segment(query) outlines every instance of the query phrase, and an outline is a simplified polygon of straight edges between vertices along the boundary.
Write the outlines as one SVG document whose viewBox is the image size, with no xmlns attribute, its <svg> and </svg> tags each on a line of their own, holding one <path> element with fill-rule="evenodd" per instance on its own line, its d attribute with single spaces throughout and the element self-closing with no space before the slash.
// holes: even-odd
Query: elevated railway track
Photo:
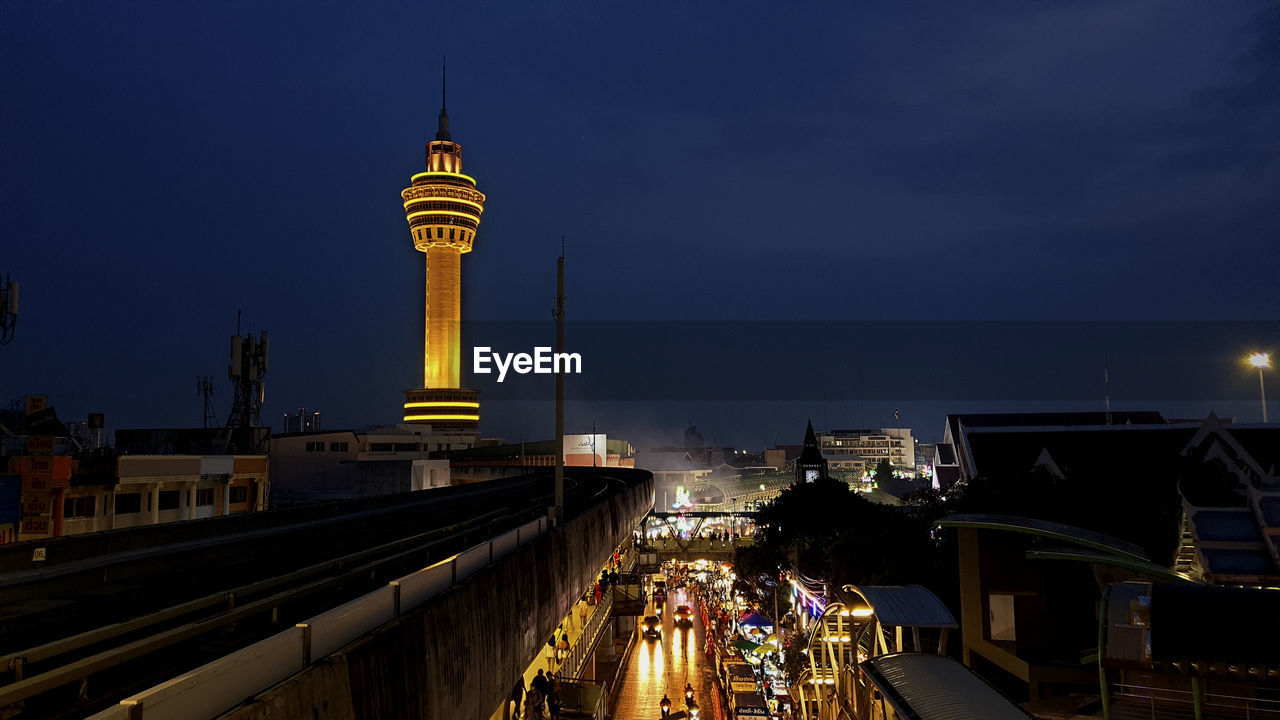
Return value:
<svg viewBox="0 0 1280 720">
<path fill-rule="evenodd" d="M 395 579 L 545 515 L 554 493 L 550 476 L 531 476 L 376 499 L 330 503 L 236 517 L 193 521 L 8 546 L 0 554 L 0 718 L 82 718 L 146 687 L 230 653 L 303 620 L 376 589 Z M 600 472 L 567 473 L 565 510 L 571 518 L 626 481 Z M 43 547 L 45 561 L 33 560 L 35 547 Z"/>
</svg>

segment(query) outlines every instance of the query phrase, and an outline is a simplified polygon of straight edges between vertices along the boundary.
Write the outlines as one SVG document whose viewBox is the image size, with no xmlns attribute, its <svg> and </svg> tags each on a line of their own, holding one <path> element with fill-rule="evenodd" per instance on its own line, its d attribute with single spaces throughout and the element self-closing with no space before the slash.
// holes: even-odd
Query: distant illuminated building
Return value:
<svg viewBox="0 0 1280 720">
<path fill-rule="evenodd" d="M 462 153 L 460 145 L 452 141 L 442 87 L 442 107 L 438 121 L 438 132 L 426 149 L 426 171 L 413 175 L 410 186 L 402 191 L 403 205 L 415 247 L 426 255 L 425 329 L 423 388 L 406 391 L 403 422 L 429 424 L 441 430 L 477 431 L 479 420 L 478 391 L 461 388 L 460 329 L 460 256 L 471 251 L 484 206 L 485 196 L 477 190 L 475 180 L 462 173 Z"/>
<path fill-rule="evenodd" d="M 318 431 L 322 429 L 321 418 L 321 413 L 304 408 L 300 408 L 295 414 L 284 413 L 283 418 L 283 433 L 291 433 Z"/>
</svg>

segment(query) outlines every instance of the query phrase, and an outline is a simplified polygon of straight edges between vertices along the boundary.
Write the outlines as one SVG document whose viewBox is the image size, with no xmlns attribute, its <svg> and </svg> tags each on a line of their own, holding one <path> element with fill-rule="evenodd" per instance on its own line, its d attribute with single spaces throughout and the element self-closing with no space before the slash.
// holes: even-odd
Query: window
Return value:
<svg viewBox="0 0 1280 720">
<path fill-rule="evenodd" d="M 305 449 L 308 452 L 323 452 L 325 448 L 325 443 L 322 441 L 307 441 Z"/>
<path fill-rule="evenodd" d="M 175 490 L 169 491 L 160 491 L 158 501 L 158 510 L 173 510 L 179 508 L 180 504 L 180 491 Z"/>
<path fill-rule="evenodd" d="M 94 517 L 96 510 L 96 497 L 76 497 L 74 498 L 67 498 L 64 502 L 64 518 Z"/>
<path fill-rule="evenodd" d="M 370 443 L 370 452 L 391 452 L 393 449 L 393 443 Z"/>
<path fill-rule="evenodd" d="M 197 504 L 199 506 L 212 506 L 214 503 L 214 492 L 213 488 L 205 488 L 196 490 Z"/>
<path fill-rule="evenodd" d="M 245 503 L 248 502 L 248 492 L 249 488 L 246 486 L 234 486 L 230 488 L 230 503 L 235 504 Z"/>
<path fill-rule="evenodd" d="M 418 450 L 418 445 L 414 443 L 394 443 L 394 450 L 397 452 L 412 452 Z"/>
<path fill-rule="evenodd" d="M 449 236 L 450 240 L 455 239 L 455 230 L 454 228 L 450 228 L 449 232 Z"/>
<path fill-rule="evenodd" d="M 332 452 L 348 452 L 349 444 L 348 442 L 331 442 L 329 445 L 329 450 Z"/>
<path fill-rule="evenodd" d="M 436 230 L 436 237 L 440 239 L 444 238 L 443 237 L 443 228 L 441 227 L 437 227 Z"/>
<path fill-rule="evenodd" d="M 135 493 L 116 494 L 115 499 L 115 514 L 130 514 L 139 512 L 141 509 L 141 494 Z"/>
</svg>

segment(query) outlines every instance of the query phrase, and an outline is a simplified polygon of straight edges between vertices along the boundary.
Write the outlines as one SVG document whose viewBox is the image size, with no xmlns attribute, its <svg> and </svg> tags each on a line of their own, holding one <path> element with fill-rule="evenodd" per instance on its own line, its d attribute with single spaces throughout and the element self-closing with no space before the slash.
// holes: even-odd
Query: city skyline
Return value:
<svg viewBox="0 0 1280 720">
<path fill-rule="evenodd" d="M 0 268 L 23 284 L 22 318 L 14 343 L 0 351 L 4 397 L 46 392 L 68 419 L 104 410 L 112 427 L 194 425 L 201 407 L 191 379 L 221 375 L 236 310 L 245 311 L 245 331 L 272 331 L 272 372 L 267 378 L 266 416 L 307 405 L 344 427 L 397 420 L 386 400 L 415 385 L 420 319 L 404 313 L 422 293 L 395 196 L 435 127 L 439 55 L 449 53 L 453 127 L 489 197 L 484 245 L 467 260 L 462 301 L 469 320 L 542 322 L 549 342 L 555 259 L 566 237 L 569 319 L 601 322 L 846 320 L 845 312 L 872 321 L 1251 321 L 1253 335 L 1196 357 L 1191 369 L 1224 376 L 1186 398 L 1236 398 L 1255 378 L 1232 362 L 1276 339 L 1274 187 L 1280 186 L 1280 103 L 1274 91 L 1280 52 L 1280 8 L 1263 2 L 1229 6 L 1096 3 L 1067 8 L 1008 4 L 982 10 L 824 7 L 804 17 L 762 5 L 734 15 L 677 6 L 657 15 L 619 6 L 516 6 L 501 14 L 460 8 L 455 36 L 425 48 L 416 30 L 427 10 L 390 4 L 380 14 L 328 6 L 301 15 L 286 7 L 6 7 L 1 56 L 13 111 L 2 120 L 9 168 L 0 190 L 10 232 Z M 782 365 L 805 366 L 830 338 L 783 338 Z M 526 419 L 499 424 L 502 395 L 487 392 L 484 435 L 520 433 Z M 797 415 L 818 415 L 827 382 L 814 378 L 806 408 L 793 408 L 778 433 L 786 444 Z M 756 404 L 760 414 L 787 385 L 765 380 Z M 694 377 L 715 377 L 720 365 L 686 363 Z M 1097 367 L 1087 393 L 1061 402 L 1098 402 Z M 967 367 L 977 385 L 998 381 L 989 368 Z M 958 341 L 939 357 L 959 357 L 973 349 Z M 846 354 L 832 373 L 854 372 Z M 921 436 L 941 427 L 934 410 Z M 214 400 L 229 405 L 225 380 Z M 689 410 L 669 411 L 678 426 Z"/>
</svg>

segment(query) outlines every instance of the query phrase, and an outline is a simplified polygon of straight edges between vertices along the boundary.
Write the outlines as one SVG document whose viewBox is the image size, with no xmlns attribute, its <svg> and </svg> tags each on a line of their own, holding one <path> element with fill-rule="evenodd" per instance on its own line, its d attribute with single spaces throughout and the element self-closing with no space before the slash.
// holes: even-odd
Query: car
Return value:
<svg viewBox="0 0 1280 720">
<path fill-rule="evenodd" d="M 674 621 L 678 625 L 692 626 L 693 622 L 693 612 L 687 605 L 682 605 L 677 607 L 673 614 Z"/>
<path fill-rule="evenodd" d="M 665 603 L 667 596 L 666 592 L 664 588 L 659 587 L 654 590 L 653 594 L 653 598 L 655 603 Z"/>
<path fill-rule="evenodd" d="M 642 633 L 645 638 L 661 638 L 662 624 L 661 619 L 655 615 L 650 615 L 643 618 L 643 629 Z"/>
</svg>

